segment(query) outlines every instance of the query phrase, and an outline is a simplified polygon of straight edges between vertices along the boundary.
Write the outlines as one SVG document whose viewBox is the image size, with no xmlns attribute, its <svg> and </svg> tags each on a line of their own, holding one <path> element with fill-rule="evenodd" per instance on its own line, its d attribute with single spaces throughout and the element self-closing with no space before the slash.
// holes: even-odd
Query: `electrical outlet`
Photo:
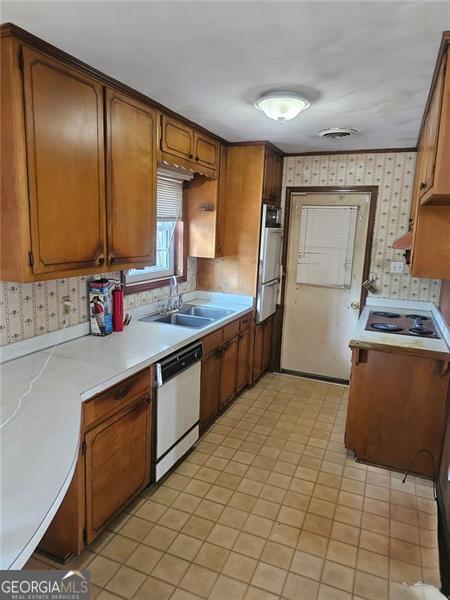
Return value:
<svg viewBox="0 0 450 600">
<path fill-rule="evenodd" d="M 63 313 L 65 315 L 70 314 L 71 304 L 70 296 L 65 296 L 61 298 L 62 308 L 62 315 Z"/>
<path fill-rule="evenodd" d="M 390 272 L 393 273 L 402 274 L 404 271 L 404 262 L 402 261 L 391 261 L 390 266 Z"/>
</svg>

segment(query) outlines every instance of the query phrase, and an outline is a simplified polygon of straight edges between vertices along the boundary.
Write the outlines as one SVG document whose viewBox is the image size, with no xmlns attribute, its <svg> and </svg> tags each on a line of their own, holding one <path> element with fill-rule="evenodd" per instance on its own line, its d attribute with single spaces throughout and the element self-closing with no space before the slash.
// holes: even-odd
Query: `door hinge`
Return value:
<svg viewBox="0 0 450 600">
<path fill-rule="evenodd" d="M 34 259 L 33 254 L 30 250 L 28 253 L 29 259 L 29 266 L 33 266 L 34 264 Z"/>
<path fill-rule="evenodd" d="M 81 451 L 82 455 L 85 455 L 86 453 L 86 441 L 83 440 L 81 444 Z"/>
<path fill-rule="evenodd" d="M 22 70 L 24 67 L 24 59 L 23 52 L 22 48 L 19 52 L 19 65 Z"/>
</svg>

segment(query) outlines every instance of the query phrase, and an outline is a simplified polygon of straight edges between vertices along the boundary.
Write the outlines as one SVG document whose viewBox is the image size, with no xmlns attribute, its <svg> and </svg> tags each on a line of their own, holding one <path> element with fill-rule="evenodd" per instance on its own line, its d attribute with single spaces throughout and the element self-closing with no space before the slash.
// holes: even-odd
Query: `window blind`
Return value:
<svg viewBox="0 0 450 600">
<path fill-rule="evenodd" d="M 183 181 L 174 179 L 167 177 L 158 175 L 157 180 L 157 217 L 158 221 L 176 221 L 182 219 L 183 189 Z"/>
<path fill-rule="evenodd" d="M 297 283 L 330 287 L 337 287 L 348 288 L 351 283 L 352 266 L 358 209 L 358 206 L 302 206 L 299 227 L 299 238 L 297 272 Z"/>
</svg>

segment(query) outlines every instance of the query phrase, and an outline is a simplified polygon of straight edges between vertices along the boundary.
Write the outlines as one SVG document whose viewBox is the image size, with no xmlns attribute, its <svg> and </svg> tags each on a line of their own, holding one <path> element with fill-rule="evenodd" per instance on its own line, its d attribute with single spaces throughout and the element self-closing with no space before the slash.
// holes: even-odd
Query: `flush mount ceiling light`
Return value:
<svg viewBox="0 0 450 600">
<path fill-rule="evenodd" d="M 355 134 L 359 133 L 358 130 L 350 128 L 341 128 L 336 127 L 324 129 L 318 132 L 318 135 L 326 139 L 343 139 Z"/>
<path fill-rule="evenodd" d="M 310 102 L 298 94 L 293 92 L 286 92 L 280 91 L 278 92 L 269 92 L 262 95 L 255 103 L 255 107 L 259 110 L 263 111 L 266 116 L 276 121 L 281 122 L 293 119 L 302 111 L 310 106 Z"/>
</svg>

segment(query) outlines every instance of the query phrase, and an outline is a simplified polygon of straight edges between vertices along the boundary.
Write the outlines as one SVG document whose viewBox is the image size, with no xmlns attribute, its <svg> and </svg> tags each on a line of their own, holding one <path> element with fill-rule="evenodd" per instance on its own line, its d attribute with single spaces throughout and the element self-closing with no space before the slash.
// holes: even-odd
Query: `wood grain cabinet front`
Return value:
<svg viewBox="0 0 450 600">
<path fill-rule="evenodd" d="M 426 277 L 440 279 L 450 279 L 450 69 L 450 32 L 444 32 L 440 50 L 419 137 L 411 211 L 411 220 L 413 227 L 413 237 L 411 263 L 411 274 L 415 277 Z"/>
<path fill-rule="evenodd" d="M 273 317 L 270 317 L 263 322 L 258 324 L 255 326 L 254 341 L 253 366 L 252 372 L 253 374 L 252 380 L 254 381 L 259 378 L 261 374 L 269 368 L 271 363 L 273 330 Z"/>
<path fill-rule="evenodd" d="M 156 251 L 156 191 L 158 112 L 122 93 L 106 89 L 106 144 L 108 263 L 114 268 L 139 267 L 149 266 L 155 263 Z"/>
<path fill-rule="evenodd" d="M 151 414 L 149 394 L 134 404 L 125 411 L 111 418 L 89 431 L 86 435 L 86 539 L 88 543 L 93 540 L 108 520 L 150 482 Z"/>
<path fill-rule="evenodd" d="M 105 216 L 103 104 L 103 87 L 99 82 L 53 58 L 27 47 L 23 47 L 23 85 L 28 172 L 31 242 L 31 258 L 33 274 L 49 274 L 80 269 L 88 270 L 105 264 L 106 247 Z"/>
<path fill-rule="evenodd" d="M 219 404 L 222 360 L 222 350 L 220 346 L 202 358 L 201 370 L 201 387 L 200 410 L 200 423 L 202 430 L 218 415 L 219 409 Z"/>
<path fill-rule="evenodd" d="M 265 152 L 264 169 L 263 192 L 262 191 L 263 202 L 276 206 L 280 206 L 281 202 L 282 183 L 283 161 L 283 157 L 270 149 L 266 148 Z"/>
<path fill-rule="evenodd" d="M 237 385 L 238 348 L 238 343 L 239 337 L 238 335 L 233 338 L 224 344 L 222 352 L 222 363 L 220 385 L 220 409 L 224 408 L 234 397 L 236 393 Z"/>
<path fill-rule="evenodd" d="M 250 340 L 250 328 L 248 327 L 239 333 L 239 339 L 238 348 L 237 371 L 236 391 L 237 393 L 247 385 L 248 381 L 249 362 Z"/>
</svg>

